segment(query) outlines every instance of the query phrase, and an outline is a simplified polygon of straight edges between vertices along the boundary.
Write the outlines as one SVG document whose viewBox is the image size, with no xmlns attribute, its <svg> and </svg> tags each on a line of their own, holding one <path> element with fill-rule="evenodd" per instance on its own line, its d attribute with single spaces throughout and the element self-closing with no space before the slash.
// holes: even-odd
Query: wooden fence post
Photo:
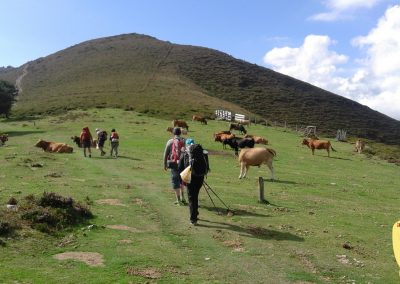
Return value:
<svg viewBox="0 0 400 284">
<path fill-rule="evenodd" d="M 264 203 L 266 201 L 264 195 L 264 181 L 263 177 L 259 177 L 259 202 Z"/>
</svg>

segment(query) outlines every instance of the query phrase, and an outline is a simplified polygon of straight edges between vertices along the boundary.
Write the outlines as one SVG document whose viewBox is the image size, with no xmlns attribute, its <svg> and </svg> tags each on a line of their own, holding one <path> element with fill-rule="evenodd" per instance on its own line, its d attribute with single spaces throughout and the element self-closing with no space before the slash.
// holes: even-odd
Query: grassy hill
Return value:
<svg viewBox="0 0 400 284">
<path fill-rule="evenodd" d="M 93 107 L 115 107 L 143 112 L 159 117 L 175 117 L 188 118 L 194 113 L 211 115 L 217 107 L 264 118 L 270 121 L 284 122 L 292 126 L 316 125 L 319 132 L 334 136 L 338 129 L 346 129 L 350 135 L 392 144 L 400 144 L 400 122 L 350 100 L 295 79 L 262 67 L 239 60 L 221 52 L 206 48 L 174 44 L 143 35 L 129 34 L 87 41 L 45 57 L 29 62 L 18 68 L 0 68 L 0 78 L 14 82 L 22 74 L 25 67 L 27 72 L 22 81 L 23 91 L 14 111 L 19 114 L 52 113 L 78 108 Z"/>
<path fill-rule="evenodd" d="M 148 116 L 137 112 L 107 109 L 84 110 L 71 111 L 61 115 L 43 117 L 36 120 L 0 121 L 0 128 L 11 136 L 5 147 L 0 147 L 0 211 L 11 196 L 19 200 L 30 194 L 40 195 L 45 191 L 55 192 L 81 201 L 90 200 L 90 208 L 95 217 L 89 222 L 52 236 L 32 229 L 19 230 L 14 238 L 0 237 L 0 275 L 3 283 L 250 283 L 397 283 L 398 269 L 391 246 L 391 227 L 398 219 L 399 166 L 355 153 L 351 144 L 332 142 L 336 150 L 329 159 L 324 151 L 317 151 L 314 157 L 308 148 L 300 146 L 300 137 L 295 133 L 259 125 L 250 127 L 249 132 L 266 137 L 278 154 L 274 164 L 277 178 L 276 182 L 265 182 L 266 198 L 272 205 L 258 204 L 258 177 L 270 178 L 265 166 L 251 168 L 246 179 L 238 180 L 239 168 L 232 150 L 223 150 L 221 144 L 213 141 L 212 133 L 227 128 L 227 122 L 212 121 L 206 126 L 195 123 L 190 124 L 190 136 L 210 151 L 211 171 L 206 181 L 234 212 L 234 216 L 227 216 L 223 206 L 214 198 L 216 209 L 202 188 L 200 195 L 200 219 L 198 227 L 190 227 L 188 208 L 173 205 L 174 195 L 169 188 L 169 172 L 163 172 L 161 158 L 165 143 L 170 136 L 165 130 L 171 121 Z M 101 157 L 99 152 L 94 152 L 92 159 L 84 158 L 81 150 L 75 147 L 73 154 L 48 154 L 33 146 L 39 138 L 68 143 L 71 135 L 78 134 L 82 126 L 99 127 L 108 130 L 115 127 L 121 136 L 120 159 Z M 103 261 L 101 266 L 91 266 L 76 260 L 59 260 L 54 257 L 65 252 L 84 253 L 97 253 Z"/>
</svg>

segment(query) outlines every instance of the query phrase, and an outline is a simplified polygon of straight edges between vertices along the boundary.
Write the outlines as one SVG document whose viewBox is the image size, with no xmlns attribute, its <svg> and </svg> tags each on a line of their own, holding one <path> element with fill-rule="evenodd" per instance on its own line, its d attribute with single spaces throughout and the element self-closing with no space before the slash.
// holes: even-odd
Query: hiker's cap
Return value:
<svg viewBox="0 0 400 284">
<path fill-rule="evenodd" d="M 176 126 L 173 130 L 173 134 L 176 135 L 181 135 L 181 129 L 177 127 Z"/>
<path fill-rule="evenodd" d="M 190 138 L 188 138 L 187 140 L 186 138 L 185 144 L 187 145 L 191 145 L 195 144 L 194 140 Z"/>
</svg>

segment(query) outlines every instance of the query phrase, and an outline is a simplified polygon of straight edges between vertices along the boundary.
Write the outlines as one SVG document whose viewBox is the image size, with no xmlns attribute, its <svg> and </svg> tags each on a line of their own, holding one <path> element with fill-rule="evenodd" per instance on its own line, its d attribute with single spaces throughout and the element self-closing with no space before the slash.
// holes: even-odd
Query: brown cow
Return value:
<svg viewBox="0 0 400 284">
<path fill-rule="evenodd" d="M 0 142 L 2 146 L 4 145 L 7 140 L 8 142 L 8 134 L 1 134 L 0 137 Z"/>
<path fill-rule="evenodd" d="M 67 144 L 54 142 L 50 142 L 42 140 L 39 140 L 35 145 L 35 146 L 43 149 L 43 151 L 48 152 L 67 153 L 71 153 L 73 152 L 73 148 Z"/>
<path fill-rule="evenodd" d="M 182 120 L 173 120 L 172 123 L 173 127 L 178 127 L 185 128 L 188 132 L 189 128 L 186 122 Z"/>
<path fill-rule="evenodd" d="M 268 144 L 268 140 L 260 136 L 256 136 L 248 134 L 244 136 L 246 137 L 244 138 L 253 138 L 256 144 L 262 144 L 266 145 Z"/>
<path fill-rule="evenodd" d="M 356 142 L 355 147 L 355 149 L 360 155 L 362 152 L 365 148 L 365 142 L 359 139 Z"/>
<path fill-rule="evenodd" d="M 245 177 L 250 166 L 261 166 L 261 164 L 266 163 L 271 173 L 271 180 L 274 180 L 274 175 L 273 160 L 276 154 L 275 150 L 267 148 L 261 147 L 255 148 L 245 148 L 241 150 L 239 155 L 240 171 L 239 179 L 240 179 Z"/>
<path fill-rule="evenodd" d="M 198 121 L 202 123 L 200 124 L 204 124 L 207 125 L 207 121 L 204 117 L 196 115 L 193 115 L 192 120 L 193 121 Z"/>
<path fill-rule="evenodd" d="M 233 138 L 236 136 L 233 134 L 229 134 L 221 133 L 219 134 L 215 134 L 214 137 L 214 141 L 217 142 L 221 142 L 223 146 L 223 149 L 227 148 L 226 147 L 226 143 L 223 142 L 229 139 Z"/>
<path fill-rule="evenodd" d="M 305 139 L 303 139 L 302 144 L 303 145 L 307 145 L 312 151 L 313 156 L 314 154 L 315 149 L 326 149 L 328 153 L 328 157 L 330 157 L 330 150 L 335 151 L 336 151 L 331 145 L 330 141 L 324 140 Z"/>
</svg>

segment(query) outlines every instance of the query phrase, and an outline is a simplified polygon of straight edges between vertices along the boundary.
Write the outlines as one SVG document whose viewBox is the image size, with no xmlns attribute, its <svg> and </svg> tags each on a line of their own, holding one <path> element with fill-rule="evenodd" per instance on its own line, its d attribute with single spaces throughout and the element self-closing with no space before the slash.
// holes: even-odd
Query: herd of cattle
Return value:
<svg viewBox="0 0 400 284">
<path fill-rule="evenodd" d="M 244 126 L 250 123 L 245 121 L 240 123 L 231 123 L 228 130 L 217 132 L 219 133 L 214 133 L 214 141 L 222 144 L 223 149 L 226 149 L 226 145 L 229 145 L 235 152 L 240 164 L 240 173 L 239 178 L 244 178 L 250 166 L 259 166 L 264 163 L 267 165 L 271 172 L 271 178 L 274 179 L 273 160 L 276 155 L 276 151 L 272 149 L 264 147 L 258 147 L 254 148 L 255 144 L 259 144 L 268 145 L 268 141 L 266 138 L 259 136 L 247 134 L 247 131 Z M 52 142 L 40 140 L 34 145 L 46 152 L 67 153 L 73 153 L 73 147 L 63 143 Z M 330 150 L 335 151 L 330 142 L 326 140 L 321 140 L 317 138 L 304 138 L 301 145 L 305 145 L 311 149 L 313 156 L 315 149 L 325 149 L 330 157 Z M 173 127 L 168 127 L 167 131 L 172 133 L 174 127 L 180 127 L 182 134 L 186 135 L 189 130 L 188 124 L 182 120 L 173 120 L 172 123 Z M 360 155 L 365 148 L 365 142 L 361 140 L 357 140 L 355 144 L 355 149 Z M 198 121 L 202 124 L 207 125 L 207 120 L 203 117 L 194 114 L 191 121 Z M 3 146 L 8 139 L 8 134 L 0 134 L 0 146 Z M 77 136 L 72 136 L 71 139 L 80 148 L 80 138 Z M 236 136 L 233 132 L 233 130 L 237 131 L 241 134 L 246 136 L 242 137 Z M 92 147 L 96 147 L 96 142 L 94 139 Z M 241 150 L 239 155 L 239 149 Z"/>
<path fill-rule="evenodd" d="M 243 125 L 249 125 L 249 121 L 245 123 L 241 122 L 239 123 L 231 123 L 228 130 L 221 131 L 217 133 L 214 133 L 214 141 L 222 144 L 223 149 L 226 149 L 226 145 L 228 145 L 235 151 L 235 155 L 239 156 L 240 170 L 239 178 L 244 178 L 250 166 L 259 166 L 264 163 L 267 165 L 271 173 L 271 179 L 274 179 L 273 160 L 276 155 L 276 151 L 272 149 L 264 147 L 258 147 L 254 148 L 255 144 L 259 144 L 268 145 L 268 141 L 266 138 L 259 136 L 247 134 L 247 131 Z M 307 138 L 303 139 L 302 144 L 307 146 L 312 152 L 313 156 L 316 148 L 318 150 L 323 149 L 327 151 L 329 158 L 330 156 L 330 151 L 336 151 L 328 140 L 321 140 L 316 137 L 314 138 Z M 187 134 L 189 127 L 185 121 L 181 120 L 173 120 L 172 123 L 173 127 L 168 127 L 167 131 L 172 133 L 174 127 L 180 127 L 182 131 L 182 134 Z M 361 140 L 357 140 L 355 144 L 355 150 L 361 154 L 365 147 L 365 142 Z M 194 115 L 191 121 L 199 121 L 203 124 L 207 125 L 206 119 L 198 115 Z M 246 136 L 242 137 L 237 136 L 232 132 L 234 130 L 238 131 L 241 134 Z M 241 150 L 239 155 L 239 149 Z"/>
</svg>

